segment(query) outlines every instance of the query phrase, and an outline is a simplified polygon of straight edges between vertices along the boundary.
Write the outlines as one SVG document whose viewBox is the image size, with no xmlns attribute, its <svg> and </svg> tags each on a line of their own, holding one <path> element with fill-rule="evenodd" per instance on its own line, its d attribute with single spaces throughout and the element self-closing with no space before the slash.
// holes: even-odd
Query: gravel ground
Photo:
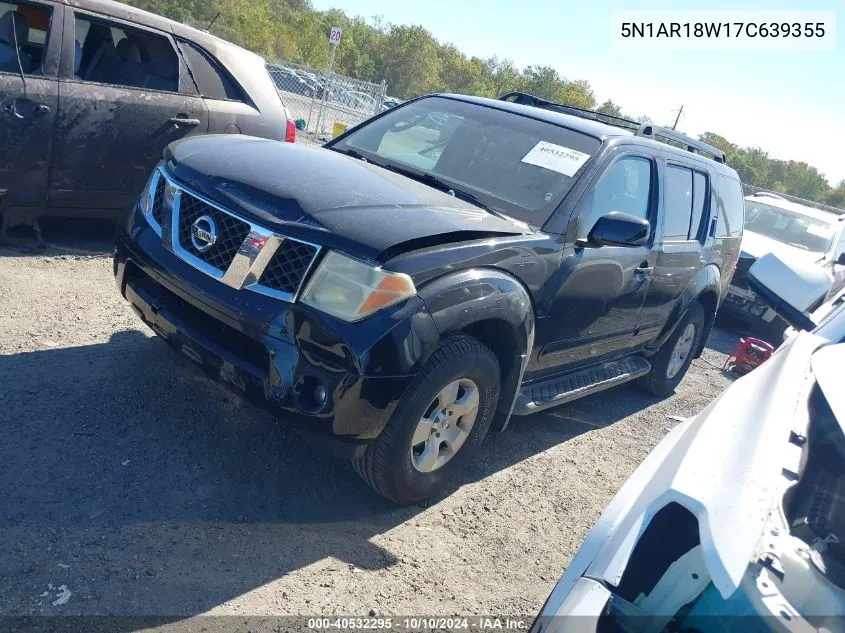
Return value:
<svg viewBox="0 0 845 633">
<path fill-rule="evenodd" d="M 0 249 L 0 614 L 63 614 L 168 615 L 182 619 L 201 614 L 535 614 L 593 523 L 628 475 L 676 422 L 670 416 L 693 416 L 730 383 L 718 369 L 738 335 L 717 329 L 676 394 L 660 402 L 628 385 L 532 417 L 516 418 L 505 433 L 489 437 L 461 486 L 444 499 L 403 509 L 380 500 L 356 478 L 350 466 L 322 455 L 277 420 L 212 381 L 144 329 L 114 287 L 109 254 L 109 228 L 46 229 L 47 251 L 28 250 L 29 236 L 18 232 L 21 246 Z"/>
</svg>

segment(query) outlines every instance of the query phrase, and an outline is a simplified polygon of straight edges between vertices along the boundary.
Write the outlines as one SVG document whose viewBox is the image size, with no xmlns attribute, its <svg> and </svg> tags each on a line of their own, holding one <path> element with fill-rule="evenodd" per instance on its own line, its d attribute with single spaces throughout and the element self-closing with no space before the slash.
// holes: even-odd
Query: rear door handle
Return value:
<svg viewBox="0 0 845 633">
<path fill-rule="evenodd" d="M 187 116 L 179 115 L 169 119 L 170 122 L 176 125 L 196 126 L 200 125 L 201 121 L 195 118 L 188 118 Z"/>
</svg>

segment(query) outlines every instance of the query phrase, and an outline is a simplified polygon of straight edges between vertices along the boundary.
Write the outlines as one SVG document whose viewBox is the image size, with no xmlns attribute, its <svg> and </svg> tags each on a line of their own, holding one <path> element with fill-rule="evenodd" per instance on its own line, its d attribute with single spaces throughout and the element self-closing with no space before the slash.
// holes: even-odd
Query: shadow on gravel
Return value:
<svg viewBox="0 0 845 633">
<path fill-rule="evenodd" d="M 285 425 L 210 379 L 160 341 L 131 330 L 114 334 L 108 343 L 0 356 L 0 595 L 4 595 L 0 616 L 33 614 L 190 615 L 201 613 L 284 575 L 314 563 L 384 570 L 397 562 L 393 555 L 370 540 L 413 517 L 421 507 L 399 508 L 379 498 L 357 479 L 349 465 L 318 453 Z M 633 387 L 627 386 L 527 418 L 515 418 L 506 433 L 490 436 L 463 482 L 480 479 L 580 434 L 610 424 L 657 401 Z M 65 606 L 52 606 L 63 584 L 75 597 Z"/>
<path fill-rule="evenodd" d="M 111 255 L 114 242 L 115 224 L 114 220 L 105 220 L 70 218 L 41 218 L 39 222 L 46 248 L 38 248 L 33 230 L 27 226 L 17 226 L 9 230 L 6 244 L 0 244 L 0 256 L 5 257 L 80 255 L 86 256 Z"/>
<path fill-rule="evenodd" d="M 293 430 L 211 380 L 159 340 L 131 331 L 115 333 L 109 343 L 0 356 L 0 515 L 0 595 L 5 596 L 0 615 L 48 614 L 189 615 L 203 612 L 288 573 L 330 557 L 357 568 L 384 569 L 397 562 L 391 553 L 371 542 L 372 537 L 414 517 L 421 507 L 400 508 L 379 498 L 360 482 L 349 465 L 326 456 L 303 442 Z M 482 478 L 595 426 L 612 422 L 610 407 L 589 412 L 589 421 L 566 424 L 559 418 L 516 420 L 504 438 L 492 437 L 467 479 Z M 59 608 L 51 605 L 61 584 L 73 592 L 75 600 Z M 649 404 L 624 395 L 620 399 L 635 408 Z M 616 404 L 615 416 L 625 415 Z"/>
</svg>

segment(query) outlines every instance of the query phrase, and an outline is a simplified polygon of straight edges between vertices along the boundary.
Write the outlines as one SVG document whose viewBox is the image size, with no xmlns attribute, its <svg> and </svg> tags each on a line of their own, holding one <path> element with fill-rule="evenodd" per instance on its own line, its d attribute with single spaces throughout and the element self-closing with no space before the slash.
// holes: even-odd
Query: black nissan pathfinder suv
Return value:
<svg viewBox="0 0 845 633">
<path fill-rule="evenodd" d="M 491 428 L 503 431 L 511 415 L 524 415 L 635 379 L 652 394 L 670 394 L 702 349 L 738 257 L 744 216 L 740 181 L 716 149 L 669 130 L 550 103 L 515 92 L 499 100 L 450 95 L 425 96 L 385 112 L 318 149 L 241 136 L 199 137 L 173 142 L 120 229 L 113 263 L 119 289 L 145 323 L 175 348 L 220 379 L 290 419 L 332 451 L 352 459 L 364 480 L 382 495 L 401 503 L 419 501 L 449 485 Z"/>
</svg>

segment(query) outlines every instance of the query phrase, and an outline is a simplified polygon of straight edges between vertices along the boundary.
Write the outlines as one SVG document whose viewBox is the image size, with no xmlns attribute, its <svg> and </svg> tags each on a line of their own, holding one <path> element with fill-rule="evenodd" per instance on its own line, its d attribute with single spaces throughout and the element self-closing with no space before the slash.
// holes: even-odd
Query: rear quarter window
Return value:
<svg viewBox="0 0 845 633">
<path fill-rule="evenodd" d="M 191 42 L 179 40 L 178 44 L 186 60 L 201 95 L 211 99 L 238 101 L 244 101 L 243 91 L 225 69 L 201 48 Z"/>
<path fill-rule="evenodd" d="M 715 237 L 736 237 L 742 235 L 744 222 L 744 204 L 742 186 L 739 181 L 733 178 L 719 175 L 716 180 L 719 186 L 711 189 L 712 204 L 717 212 L 717 225 Z"/>
</svg>

